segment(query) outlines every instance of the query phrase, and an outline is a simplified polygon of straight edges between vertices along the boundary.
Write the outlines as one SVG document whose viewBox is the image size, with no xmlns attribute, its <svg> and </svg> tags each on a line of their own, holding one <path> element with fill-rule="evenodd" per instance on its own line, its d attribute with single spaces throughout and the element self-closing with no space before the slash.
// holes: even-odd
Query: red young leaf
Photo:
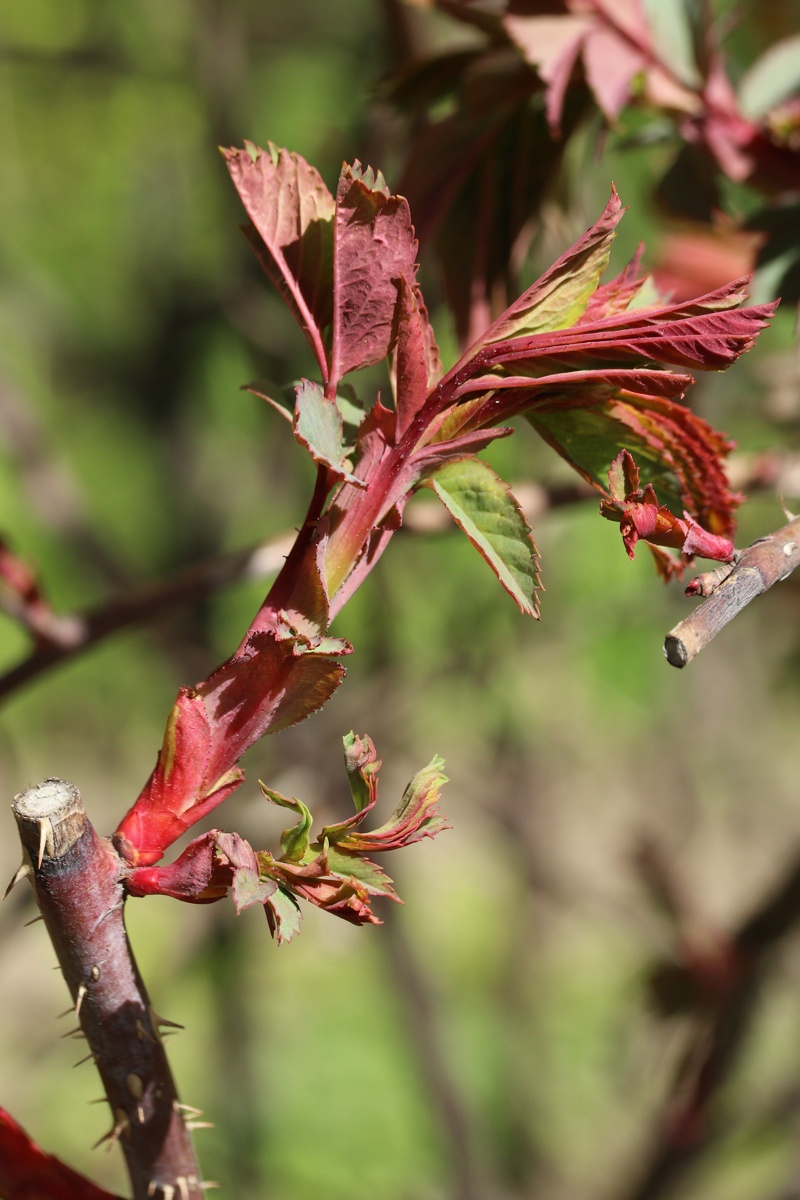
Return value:
<svg viewBox="0 0 800 1200">
<path fill-rule="evenodd" d="M 745 297 L 746 278 L 737 280 L 688 304 L 653 307 L 580 324 L 571 329 L 559 329 L 552 333 L 515 338 L 488 347 L 482 357 L 490 365 L 514 363 L 516 371 L 524 362 L 524 370 L 538 376 L 548 374 L 557 366 L 600 368 L 603 363 L 629 361 L 654 362 L 700 370 L 721 370 L 732 364 L 740 355 L 750 349 L 777 306 L 777 302 L 740 309 L 733 307 Z"/>
<path fill-rule="evenodd" d="M 422 770 L 416 774 L 407 787 L 400 803 L 390 819 L 378 829 L 366 833 L 353 831 L 354 826 L 360 823 L 374 804 L 374 800 L 360 811 L 356 819 L 341 825 L 324 827 L 319 842 L 330 841 L 337 849 L 358 853 L 387 851 L 409 845 L 426 837 L 433 837 L 447 827 L 445 820 L 438 812 L 441 786 L 448 780 L 442 773 L 443 761 L 437 756 Z M 375 797 L 377 794 L 377 781 L 375 781 Z"/>
<path fill-rule="evenodd" d="M 412 288 L 416 277 L 416 243 L 407 202 L 404 198 L 390 195 L 380 175 L 376 178 L 370 170 L 364 171 L 356 164 L 343 166 L 337 191 L 334 230 L 334 298 L 331 358 L 331 383 L 334 387 L 347 372 L 381 362 L 389 353 L 396 339 L 398 298 L 401 278 Z"/>
<path fill-rule="evenodd" d="M 378 889 L 367 885 L 348 871 L 351 865 L 355 871 L 362 865 L 355 857 L 351 863 L 341 858 L 335 870 L 331 863 L 331 854 L 323 849 L 310 861 L 301 864 L 273 859 L 269 854 L 261 854 L 259 858 L 263 873 L 268 877 L 279 882 L 282 889 L 354 924 L 381 923 L 370 907 L 370 895 L 378 895 L 397 900 L 389 878 L 373 867 L 373 872 L 382 878 L 383 886 Z"/>
<path fill-rule="evenodd" d="M 370 739 L 352 734 L 345 738 L 345 763 L 356 809 L 354 817 L 324 829 L 317 841 L 310 843 L 311 814 L 303 803 L 283 796 L 261 785 L 265 798 L 298 814 L 298 823 L 282 833 L 280 858 L 265 851 L 257 854 L 241 836 L 214 830 L 191 841 L 176 861 L 163 867 L 150 865 L 145 848 L 139 852 L 138 861 L 126 875 L 127 891 L 134 896 L 163 895 L 191 903 L 211 903 L 231 892 L 238 912 L 257 904 L 264 906 L 271 931 L 279 942 L 289 940 L 299 929 L 298 897 L 355 924 L 380 923 L 370 904 L 376 896 L 399 901 L 388 874 L 365 857 L 365 852 L 396 849 L 437 833 L 446 826 L 436 809 L 444 778 L 438 758 L 412 779 L 392 819 L 374 833 L 364 834 L 354 831 L 372 809 L 377 798 L 377 774 L 381 764 Z M 140 816 L 145 836 L 150 832 L 146 809 Z"/>
<path fill-rule="evenodd" d="M 225 835 L 215 831 L 193 841 L 176 863 L 164 868 L 137 867 L 128 877 L 128 887 L 135 894 L 166 894 L 192 902 L 216 900 L 230 885 L 239 909 L 257 903 L 264 904 L 271 930 L 282 942 L 297 933 L 299 919 L 294 896 L 355 924 L 380 923 L 371 906 L 374 897 L 399 901 L 388 874 L 365 857 L 365 853 L 396 849 L 435 835 L 446 826 L 437 809 L 440 788 L 445 781 L 438 758 L 413 778 L 391 820 L 370 834 L 355 831 L 372 809 L 377 798 L 377 774 L 381 764 L 370 739 L 350 734 L 345 739 L 345 763 L 356 809 L 355 815 L 339 824 L 326 826 L 313 844 L 308 840 L 313 817 L 300 800 L 289 798 L 261 785 L 265 798 L 298 814 L 298 823 L 282 833 L 280 858 L 265 851 L 254 857 L 248 844 L 236 835 Z"/>
<path fill-rule="evenodd" d="M 619 274 L 608 282 L 597 287 L 590 299 L 584 312 L 577 323 L 589 323 L 624 312 L 628 309 L 641 290 L 648 277 L 639 274 L 644 245 L 640 244 L 633 258 Z"/>
<path fill-rule="evenodd" d="M 344 641 L 305 635 L 284 622 L 275 629 L 252 633 L 237 653 L 195 689 L 182 689 L 169 720 L 157 765 L 145 789 L 115 833 L 115 846 L 134 866 L 154 864 L 171 843 L 225 799 L 244 778 L 236 764 L 243 753 L 263 734 L 286 728 L 307 716 L 327 701 L 343 678 L 344 668 L 333 659 L 350 650 Z"/>
<path fill-rule="evenodd" d="M 707 532 L 686 512 L 681 520 L 664 506 L 659 504 L 653 486 L 648 483 L 642 491 L 639 486 L 639 472 L 630 453 L 624 448 L 615 459 L 609 472 L 609 497 L 601 503 L 600 513 L 606 518 L 620 523 L 623 542 L 630 558 L 634 557 L 635 546 L 640 539 L 648 542 L 653 547 L 669 547 L 681 551 L 682 565 L 672 573 L 678 573 L 696 555 L 727 563 L 733 561 L 735 550 L 730 539 Z"/>
<path fill-rule="evenodd" d="M 548 121 L 554 130 L 559 130 L 566 91 L 576 62 L 592 25 L 592 16 L 586 15 L 523 16 L 509 13 L 504 19 L 506 29 L 523 54 L 536 68 L 547 86 L 545 96 Z"/>
<path fill-rule="evenodd" d="M 667 79 L 658 59 L 640 0 L 597 0 L 589 6 L 581 0 L 565 0 L 563 14 L 554 14 L 550 5 L 542 12 L 510 11 L 503 18 L 504 27 L 526 60 L 533 65 L 546 85 L 545 96 L 548 120 L 554 131 L 559 129 L 567 88 L 576 65 L 581 59 L 586 80 L 607 119 L 613 121 L 630 98 L 636 78 L 644 74 L 645 86 L 662 91 L 668 84 L 672 106 L 690 108 L 693 96 L 672 77 Z"/>
<path fill-rule="evenodd" d="M 264 151 L 248 142 L 243 150 L 223 150 L 229 172 L 253 225 L 245 231 L 259 260 L 294 315 L 314 351 L 324 378 L 328 378 L 328 366 L 321 334 L 332 318 L 332 232 L 334 201 L 317 171 L 300 156 L 269 144 Z"/>
<path fill-rule="evenodd" d="M 432 331 L 419 289 L 412 288 L 404 277 L 400 282 L 400 298 L 396 347 L 393 358 L 393 377 L 397 415 L 397 439 L 400 439 L 425 401 L 429 391 L 441 376 L 441 368 Z"/>
<path fill-rule="evenodd" d="M 668 495 L 678 512 L 686 508 L 700 524 L 718 534 L 731 533 L 736 497 L 731 494 L 720 462 L 731 444 L 675 400 L 681 399 L 693 376 L 665 370 L 662 364 L 722 370 L 749 348 L 774 311 L 774 304 L 735 309 L 744 296 L 744 280 L 737 280 L 692 301 L 625 312 L 641 286 L 636 276 L 638 258 L 610 283 L 596 287 L 622 209 L 615 192 L 600 219 L 463 357 L 438 388 L 439 396 L 452 386 L 457 405 L 441 403 L 412 461 L 423 463 L 453 440 L 490 429 L 523 412 L 541 435 L 602 493 L 610 463 L 622 445 L 634 450 L 650 482 Z"/>
<path fill-rule="evenodd" d="M 267 887 L 262 897 L 257 890 L 259 883 L 259 867 L 256 855 L 249 844 L 237 834 L 213 830 L 191 841 L 174 863 L 162 867 L 156 866 L 137 867 L 126 875 L 126 889 L 134 896 L 163 895 L 194 903 L 209 903 L 223 898 L 231 888 L 241 890 L 246 878 L 252 882 L 247 903 L 264 902 L 275 886 Z"/>
<path fill-rule="evenodd" d="M 600 388 L 594 396 L 589 392 L 571 402 L 565 396 L 531 406 L 526 416 L 538 433 L 590 483 L 602 493 L 610 461 L 622 444 L 632 448 L 649 481 L 680 511 L 688 508 L 699 522 L 719 534 L 730 534 L 734 527 L 733 512 L 740 498 L 731 492 L 722 463 L 732 444 L 686 407 L 667 398 L 619 390 L 610 396 Z"/>
<path fill-rule="evenodd" d="M 0 1107 L 0 1194 L 4 1200 L 119 1200 L 41 1149 L 6 1111 Z"/>
</svg>

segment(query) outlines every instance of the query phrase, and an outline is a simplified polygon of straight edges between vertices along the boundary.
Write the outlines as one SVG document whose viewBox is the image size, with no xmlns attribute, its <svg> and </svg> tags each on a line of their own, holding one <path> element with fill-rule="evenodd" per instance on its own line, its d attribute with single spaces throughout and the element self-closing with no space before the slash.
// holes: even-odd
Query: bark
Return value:
<svg viewBox="0 0 800 1200">
<path fill-rule="evenodd" d="M 87 817 L 78 790 L 65 781 L 50 779 L 16 796 L 13 806 L 23 848 L 23 872 L 31 879 L 38 903 L 74 1003 L 78 1025 L 99 1072 L 112 1113 L 112 1128 L 102 1141 L 118 1141 L 125 1157 L 135 1200 L 200 1200 L 203 1195 L 199 1169 L 159 1033 L 160 1019 L 154 1011 L 132 955 L 124 925 L 124 866 L 109 840 L 99 838 Z"/>
</svg>

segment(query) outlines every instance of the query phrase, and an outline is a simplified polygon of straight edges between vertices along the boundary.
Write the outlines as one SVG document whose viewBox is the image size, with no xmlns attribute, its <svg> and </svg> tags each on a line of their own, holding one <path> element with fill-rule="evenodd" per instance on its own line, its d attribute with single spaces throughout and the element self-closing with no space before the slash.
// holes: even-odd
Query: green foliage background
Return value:
<svg viewBox="0 0 800 1200">
<path fill-rule="evenodd" d="M 356 644 L 347 682 L 323 714 L 250 752 L 247 784 L 219 817 L 258 845 L 276 844 L 282 822 L 261 800 L 255 779 L 307 800 L 323 820 L 348 811 L 339 737 L 350 728 L 371 734 L 383 758 L 386 804 L 435 751 L 447 758 L 449 833 L 389 864 L 407 903 L 380 928 L 353 929 L 312 910 L 296 943 L 277 951 L 258 916 L 155 899 L 129 904 L 131 934 L 158 1011 L 189 1027 L 170 1043 L 181 1093 L 217 1126 L 197 1135 L 205 1173 L 237 1197 L 417 1200 L 623 1195 L 650 1147 L 652 1127 L 680 1055 L 682 1031 L 647 1012 L 646 970 L 676 947 L 632 864 L 643 838 L 658 839 L 684 887 L 697 933 L 736 922 L 799 850 L 797 583 L 774 590 L 682 674 L 662 662 L 662 635 L 686 612 L 686 601 L 657 582 L 645 551 L 633 565 L 592 502 L 544 515 L 536 526 L 546 589 L 541 626 L 522 618 L 463 538 L 400 536 L 335 630 Z M 256 377 L 286 386 L 312 368 L 301 337 L 254 263 L 236 227 L 242 216 L 215 145 L 269 138 L 303 153 L 333 183 L 344 157 L 399 172 L 396 120 L 374 100 L 374 83 L 393 61 L 386 31 L 391 5 L 199 0 L 108 5 L 99 0 L 1 0 L 0 14 L 0 533 L 40 568 L 47 595 L 65 612 L 297 524 L 304 510 L 310 470 L 284 423 L 239 385 Z M 109 832 L 148 776 L 177 685 L 201 678 L 236 645 L 266 587 L 248 583 L 105 644 L 16 694 L 0 711 L 0 786 L 7 797 L 50 774 L 75 781 L 99 830 Z M 109 1123 L 90 1066 L 70 1069 L 83 1052 L 53 1019 L 66 1000 L 42 927 L 22 928 L 34 910 L 19 888 L 0 913 L 0 1099 L 44 1146 L 113 1188 L 125 1189 L 117 1157 L 88 1150 Z M 797 1082 L 800 1075 L 800 960 L 796 943 L 775 967 L 753 1036 L 719 1107 L 728 1132 L 680 1194 L 707 1200 L 770 1197 L 796 1168 Z M 800 423 L 790 317 L 780 318 L 747 361 L 697 391 L 698 408 L 749 448 L 796 447 Z M 613 179 L 630 209 L 618 244 L 618 266 L 643 236 L 654 254 L 665 231 L 650 194 L 665 149 L 624 149 L 618 137 L 597 157 L 594 129 L 571 147 L 572 206 L 537 246 L 539 269 L 599 214 Z M 524 429 L 489 457 L 512 481 L 563 482 L 563 467 Z M 796 21 L 796 7 L 746 5 L 733 45 L 741 65 Z M 741 544 L 783 522 L 772 495 L 751 501 L 743 515 Z M 26 640 L 5 618 L 0 629 L 0 667 L 15 663 Z M 18 862 L 11 816 L 0 840 L 0 865 L 10 878 Z M 447 314 L 431 304 L 445 357 L 454 353 Z"/>
</svg>

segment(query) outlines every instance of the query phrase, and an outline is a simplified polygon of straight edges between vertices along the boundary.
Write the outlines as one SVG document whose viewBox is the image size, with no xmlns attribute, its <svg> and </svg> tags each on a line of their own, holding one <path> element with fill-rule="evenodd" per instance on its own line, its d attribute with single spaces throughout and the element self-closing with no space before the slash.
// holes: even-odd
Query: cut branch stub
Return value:
<svg viewBox="0 0 800 1200">
<path fill-rule="evenodd" d="M 200 1200 L 203 1195 L 199 1171 L 158 1030 L 158 1021 L 131 953 L 123 921 L 123 864 L 109 841 L 99 838 L 87 817 L 77 788 L 63 780 L 49 779 L 15 797 L 13 809 L 38 904 L 66 980 L 89 1052 L 99 1071 L 112 1114 L 112 1129 L 103 1141 L 120 1141 L 131 1179 L 134 1200 L 180 1195 L 184 1200 Z"/>
<path fill-rule="evenodd" d="M 60 859 L 79 840 L 85 828 L 87 818 L 79 792 L 71 783 L 56 779 L 48 779 L 15 797 L 13 808 L 23 846 L 29 853 L 33 862 L 40 866 L 46 854 L 49 859 Z"/>
<path fill-rule="evenodd" d="M 715 636 L 755 598 L 786 578 L 800 566 L 800 517 L 794 517 L 787 525 L 767 536 L 757 539 L 739 555 L 733 568 L 696 609 L 669 632 L 664 642 L 664 654 L 670 664 L 679 668 L 686 666 Z M 690 586 L 689 594 L 701 589 Z"/>
</svg>

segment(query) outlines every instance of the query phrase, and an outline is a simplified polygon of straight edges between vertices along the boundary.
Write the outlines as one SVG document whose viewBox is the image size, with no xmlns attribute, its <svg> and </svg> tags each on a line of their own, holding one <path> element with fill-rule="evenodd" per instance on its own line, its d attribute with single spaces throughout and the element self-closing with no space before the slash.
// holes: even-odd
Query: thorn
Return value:
<svg viewBox="0 0 800 1200">
<path fill-rule="evenodd" d="M 78 989 L 74 1010 L 76 1018 L 79 1017 L 81 1007 L 88 990 L 85 984 L 81 984 Z"/>
<path fill-rule="evenodd" d="M 140 1125 L 145 1125 L 145 1116 L 143 1107 L 141 1105 L 137 1105 L 136 1112 L 137 1120 Z"/>
<path fill-rule="evenodd" d="M 178 1176 L 176 1182 L 181 1200 L 190 1200 L 189 1186 L 186 1177 L 182 1176 Z"/>
<path fill-rule="evenodd" d="M 100 979 L 101 973 L 100 967 L 98 965 L 94 965 L 91 969 L 91 976 L 92 980 L 96 982 Z"/>
<path fill-rule="evenodd" d="M 87 1103 L 91 1105 L 107 1102 L 107 1096 L 101 1096 L 101 1097 L 94 1099 L 88 1101 Z"/>
<path fill-rule="evenodd" d="M 98 1056 L 91 1052 L 79 1060 L 73 1065 L 73 1069 L 91 1060 L 98 1062 Z"/>
<path fill-rule="evenodd" d="M 55 1019 L 60 1020 L 66 1016 L 74 1013 L 74 1008 L 71 1006 L 65 1010 L 57 1015 Z"/>
<path fill-rule="evenodd" d="M 91 1148 L 95 1149 L 105 1142 L 109 1143 L 109 1149 L 118 1141 L 123 1134 L 129 1135 L 131 1127 L 129 1119 L 124 1111 L 120 1109 L 116 1109 L 114 1113 L 115 1117 L 115 1123 L 111 1130 L 100 1138 Z"/>
<path fill-rule="evenodd" d="M 140 1019 L 137 1018 L 135 1025 L 137 1036 L 140 1041 L 147 1040 L 153 1044 L 158 1046 L 158 1039 L 153 1037 L 144 1027 Z"/>
<path fill-rule="evenodd" d="M 5 900 L 15 886 L 19 882 L 24 878 L 33 876 L 33 870 L 29 863 L 23 862 L 7 886 L 1 899 Z"/>
<path fill-rule="evenodd" d="M 173 1200 L 175 1193 L 175 1188 L 170 1185 L 162 1185 L 162 1190 L 163 1200 Z"/>
<path fill-rule="evenodd" d="M 61 1039 L 72 1038 L 85 1038 L 85 1034 L 80 1026 L 68 1031 L 61 1035 Z"/>
<path fill-rule="evenodd" d="M 202 1121 L 189 1121 L 185 1123 L 185 1128 L 190 1132 L 202 1129 L 212 1129 L 216 1127 L 214 1123 Z"/>
<path fill-rule="evenodd" d="M 204 1181 L 200 1183 L 201 1189 L 206 1190 L 215 1189 L 221 1187 L 220 1183 L 216 1181 Z"/>
<path fill-rule="evenodd" d="M 175 1101 L 173 1102 L 173 1110 L 177 1112 L 183 1112 L 191 1116 L 200 1117 L 202 1114 L 202 1110 L 186 1104 Z"/>
<path fill-rule="evenodd" d="M 24 923 L 24 927 L 28 927 L 40 921 L 44 921 L 44 917 L 41 914 Z M 60 967 L 57 969 L 61 969 Z"/>
<path fill-rule="evenodd" d="M 53 829 L 51 821 L 45 817 L 41 817 L 37 822 L 39 827 L 40 837 L 37 866 L 37 870 L 41 868 L 46 848 L 52 857 L 54 853 L 53 834 Z"/>
<path fill-rule="evenodd" d="M 156 1193 L 159 1189 L 159 1184 L 155 1180 L 151 1180 L 148 1185 L 147 1193 L 146 1194 L 148 1198 L 155 1197 Z"/>
<path fill-rule="evenodd" d="M 173 1028 L 177 1030 L 184 1030 L 185 1026 L 162 1017 L 157 1013 L 150 1004 L 148 1007 L 148 1013 L 151 1023 L 154 1028 L 163 1026 Z"/>
<path fill-rule="evenodd" d="M 788 522 L 795 520 L 798 514 L 792 513 L 788 508 L 785 502 L 783 494 L 779 495 L 779 502 L 784 515 Z"/>
</svg>

